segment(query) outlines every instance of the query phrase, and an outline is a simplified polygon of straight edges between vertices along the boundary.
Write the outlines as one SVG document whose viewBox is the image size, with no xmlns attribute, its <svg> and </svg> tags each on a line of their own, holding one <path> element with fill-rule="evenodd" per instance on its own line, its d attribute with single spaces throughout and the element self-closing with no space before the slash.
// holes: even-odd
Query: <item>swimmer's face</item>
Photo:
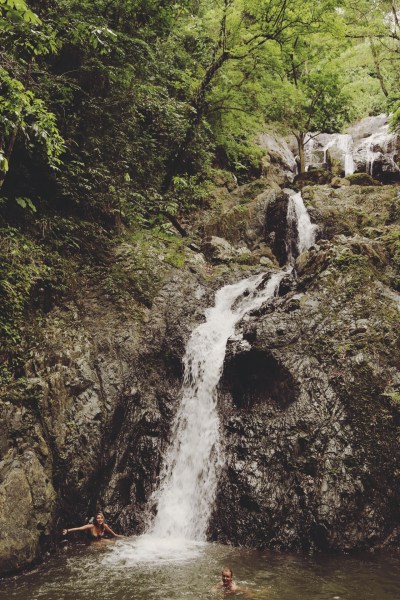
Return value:
<svg viewBox="0 0 400 600">
<path fill-rule="evenodd" d="M 104 522 L 104 517 L 102 515 L 98 514 L 97 516 L 96 514 L 96 519 L 95 519 L 97 524 L 102 525 Z"/>
<path fill-rule="evenodd" d="M 224 570 L 222 573 L 222 578 L 223 586 L 227 588 L 228 588 L 231 586 L 232 582 L 232 575 L 231 571 L 227 570 Z"/>
</svg>

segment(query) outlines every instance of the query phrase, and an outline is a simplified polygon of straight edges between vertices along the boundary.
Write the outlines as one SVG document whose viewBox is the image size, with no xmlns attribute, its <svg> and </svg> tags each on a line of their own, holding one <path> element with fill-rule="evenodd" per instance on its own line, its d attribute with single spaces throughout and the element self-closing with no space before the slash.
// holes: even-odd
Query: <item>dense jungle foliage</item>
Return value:
<svg viewBox="0 0 400 600">
<path fill-rule="evenodd" d="M 357 118 L 386 111 L 392 113 L 393 128 L 400 125 L 400 93 L 398 73 L 400 54 L 399 6 L 396 0 L 175 0 L 0 0 L 0 216 L 1 238 L 0 314 L 1 376 L 4 382 L 17 375 L 23 352 L 24 327 L 28 307 L 45 311 L 74 285 L 76 269 L 106 262 L 110 245 L 128 230 L 142 231 L 155 230 L 164 235 L 187 237 L 196 211 L 207 209 L 210 188 L 220 170 L 232 172 L 241 183 L 260 174 L 260 151 L 256 143 L 257 134 L 267 128 L 296 135 L 302 167 L 306 131 L 336 132 Z"/>
</svg>

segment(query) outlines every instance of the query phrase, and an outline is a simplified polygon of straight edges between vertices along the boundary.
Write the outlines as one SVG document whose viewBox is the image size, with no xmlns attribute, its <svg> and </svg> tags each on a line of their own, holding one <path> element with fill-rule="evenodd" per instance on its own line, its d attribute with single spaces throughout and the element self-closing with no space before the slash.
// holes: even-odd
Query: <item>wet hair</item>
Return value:
<svg viewBox="0 0 400 600">
<path fill-rule="evenodd" d="M 228 567 L 224 567 L 222 571 L 222 574 L 228 572 L 230 573 L 230 577 L 233 578 L 233 573 L 232 569 Z"/>
</svg>

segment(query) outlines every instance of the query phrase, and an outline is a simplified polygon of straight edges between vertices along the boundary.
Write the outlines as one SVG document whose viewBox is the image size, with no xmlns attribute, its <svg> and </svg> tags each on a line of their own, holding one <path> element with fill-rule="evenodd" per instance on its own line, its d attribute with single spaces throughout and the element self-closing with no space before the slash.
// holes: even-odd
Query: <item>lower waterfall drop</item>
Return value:
<svg viewBox="0 0 400 600">
<path fill-rule="evenodd" d="M 236 325 L 249 312 L 259 308 L 268 300 L 277 295 L 281 281 L 291 271 L 296 255 L 314 243 L 317 227 L 311 223 L 301 195 L 293 193 L 288 206 L 287 218 L 293 254 L 289 254 L 288 266 L 268 277 L 265 273 L 259 274 L 222 288 L 216 293 L 214 307 L 207 309 L 205 313 L 206 320 L 191 333 L 184 358 L 184 377 L 180 395 L 181 400 L 171 431 L 171 444 L 165 455 L 160 477 L 160 484 L 151 500 L 156 509 L 154 519 L 145 534 L 116 546 L 104 560 L 104 564 L 174 563 L 193 559 L 198 556 L 206 540 L 207 529 L 217 491 L 219 474 L 224 461 L 217 404 L 217 388 L 222 372 L 228 339 L 234 334 Z"/>
<path fill-rule="evenodd" d="M 216 295 L 215 306 L 206 311 L 206 322 L 196 328 L 189 339 L 184 360 L 185 371 L 180 404 L 172 430 L 172 443 L 165 457 L 160 486 L 155 496 L 158 512 L 148 534 L 161 538 L 181 538 L 191 540 L 205 540 L 208 523 L 216 493 L 219 471 L 222 464 L 222 452 L 220 440 L 216 390 L 222 371 L 227 341 L 234 332 L 236 324 L 250 311 L 258 308 L 268 299 L 275 296 L 286 270 L 272 275 L 264 286 L 265 274 L 257 275 L 220 289 Z"/>
</svg>

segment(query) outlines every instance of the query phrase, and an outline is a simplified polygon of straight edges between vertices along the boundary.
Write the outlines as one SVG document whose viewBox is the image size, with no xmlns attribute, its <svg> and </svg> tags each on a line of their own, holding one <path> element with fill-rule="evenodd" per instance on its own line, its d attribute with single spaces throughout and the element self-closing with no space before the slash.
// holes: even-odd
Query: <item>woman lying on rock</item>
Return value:
<svg viewBox="0 0 400 600">
<path fill-rule="evenodd" d="M 72 532 L 79 531 L 88 531 L 89 534 L 92 541 L 100 541 L 104 539 L 104 535 L 107 533 L 117 538 L 121 538 L 125 536 L 116 534 L 105 522 L 105 518 L 102 512 L 98 512 L 95 516 L 93 523 L 89 523 L 80 527 L 78 527 L 67 529 L 63 529 L 63 535 L 67 535 Z"/>
</svg>

